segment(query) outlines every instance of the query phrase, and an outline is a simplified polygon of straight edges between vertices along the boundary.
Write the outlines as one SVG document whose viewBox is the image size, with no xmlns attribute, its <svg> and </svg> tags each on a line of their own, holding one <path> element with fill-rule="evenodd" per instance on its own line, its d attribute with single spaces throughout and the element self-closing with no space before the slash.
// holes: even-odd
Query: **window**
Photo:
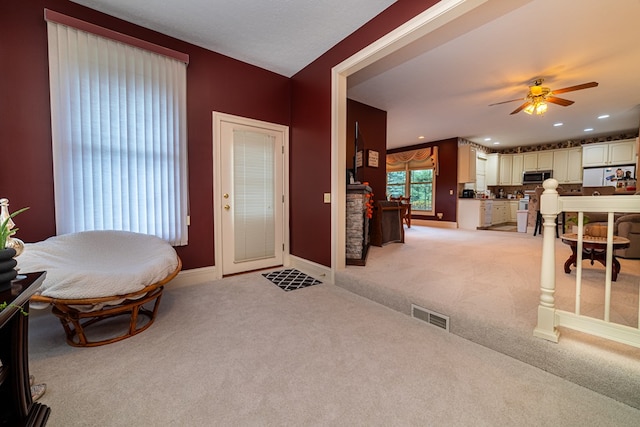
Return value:
<svg viewBox="0 0 640 427">
<path fill-rule="evenodd" d="M 55 205 L 57 234 L 63 234 L 88 230 L 125 230 L 159 236 L 174 245 L 187 245 L 187 163 L 186 140 L 186 62 L 172 57 L 143 49 L 70 26 L 69 20 L 92 26 L 69 17 L 62 24 L 47 16 L 48 25 Z"/>
<path fill-rule="evenodd" d="M 393 171 L 387 172 L 387 196 L 396 197 L 402 196 L 407 197 L 409 196 L 411 200 L 411 208 L 413 213 L 429 215 L 433 215 L 435 210 L 433 204 L 434 178 L 434 169 L 432 168 L 409 170 L 408 168 L 404 171 Z"/>
</svg>

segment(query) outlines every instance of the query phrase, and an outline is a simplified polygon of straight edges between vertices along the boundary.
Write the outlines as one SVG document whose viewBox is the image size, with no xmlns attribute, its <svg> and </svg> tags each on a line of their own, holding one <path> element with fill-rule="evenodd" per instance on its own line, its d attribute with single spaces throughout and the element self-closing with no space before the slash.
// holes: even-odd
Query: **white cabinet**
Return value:
<svg viewBox="0 0 640 427">
<path fill-rule="evenodd" d="M 508 221 L 511 222 L 517 222 L 517 212 L 519 205 L 519 201 L 517 200 L 511 200 L 508 202 L 509 206 L 509 217 Z"/>
<path fill-rule="evenodd" d="M 551 170 L 553 167 L 553 150 L 548 150 L 546 151 L 532 152 L 523 154 L 523 171 Z"/>
<path fill-rule="evenodd" d="M 578 147 L 567 149 L 553 150 L 553 178 L 557 180 L 560 184 L 577 183 L 582 183 L 582 149 Z"/>
<path fill-rule="evenodd" d="M 491 225 L 492 211 L 492 200 L 468 199 L 458 199 L 458 227 L 462 229 L 475 230 L 481 227 L 487 227 Z"/>
<path fill-rule="evenodd" d="M 499 184 L 500 156 L 498 153 L 487 154 L 487 160 L 485 174 L 486 186 L 494 186 Z"/>
<path fill-rule="evenodd" d="M 458 146 L 458 183 L 469 183 L 476 182 L 476 159 L 477 155 L 476 148 L 469 144 Z"/>
<path fill-rule="evenodd" d="M 511 182 L 511 185 L 522 185 L 522 172 L 524 171 L 523 166 L 523 154 L 517 154 L 512 156 Z"/>
<path fill-rule="evenodd" d="M 538 159 L 538 155 L 537 152 L 533 152 L 529 153 L 525 153 L 523 156 L 523 165 L 524 171 L 533 171 L 537 170 Z"/>
<path fill-rule="evenodd" d="M 588 144 L 582 146 L 582 167 L 602 166 L 628 164 L 635 164 L 637 155 L 635 138 L 621 141 L 606 143 Z"/>
<path fill-rule="evenodd" d="M 482 200 L 480 206 L 480 222 L 482 227 L 489 227 L 492 223 L 492 209 L 493 201 L 487 200 Z"/>
<path fill-rule="evenodd" d="M 538 170 L 552 170 L 553 166 L 553 151 L 549 150 L 547 151 L 542 151 L 538 152 Z"/>
<path fill-rule="evenodd" d="M 499 163 L 499 185 L 510 185 L 511 183 L 512 164 L 513 156 L 511 155 L 501 155 Z"/>
<path fill-rule="evenodd" d="M 523 155 L 519 154 L 501 154 L 499 158 L 499 174 L 498 185 L 522 185 L 523 160 Z"/>
<path fill-rule="evenodd" d="M 509 201 L 504 201 L 492 200 L 491 219 L 491 225 L 500 224 L 508 222 L 509 218 Z"/>
</svg>

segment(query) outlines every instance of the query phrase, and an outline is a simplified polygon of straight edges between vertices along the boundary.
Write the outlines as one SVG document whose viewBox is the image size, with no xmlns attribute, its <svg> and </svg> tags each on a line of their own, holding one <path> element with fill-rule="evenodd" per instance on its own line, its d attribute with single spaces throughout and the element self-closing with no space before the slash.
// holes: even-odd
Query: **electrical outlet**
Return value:
<svg viewBox="0 0 640 427">
<path fill-rule="evenodd" d="M 440 221 L 443 217 L 443 213 L 437 213 L 437 216 Z"/>
<path fill-rule="evenodd" d="M 331 203 L 331 193 L 324 193 L 324 203 Z"/>
</svg>

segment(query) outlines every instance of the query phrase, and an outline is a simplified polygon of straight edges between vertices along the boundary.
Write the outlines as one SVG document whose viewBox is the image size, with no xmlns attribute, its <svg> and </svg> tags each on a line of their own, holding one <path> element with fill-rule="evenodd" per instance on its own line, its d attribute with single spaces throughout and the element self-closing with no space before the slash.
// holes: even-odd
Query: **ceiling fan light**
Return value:
<svg viewBox="0 0 640 427">
<path fill-rule="evenodd" d="M 545 113 L 547 111 L 548 107 L 548 106 L 545 102 L 541 102 L 537 104 L 536 109 L 536 114 L 540 115 Z"/>
<path fill-rule="evenodd" d="M 527 114 L 532 115 L 535 110 L 536 106 L 534 104 L 531 104 L 526 107 L 523 111 Z"/>
</svg>

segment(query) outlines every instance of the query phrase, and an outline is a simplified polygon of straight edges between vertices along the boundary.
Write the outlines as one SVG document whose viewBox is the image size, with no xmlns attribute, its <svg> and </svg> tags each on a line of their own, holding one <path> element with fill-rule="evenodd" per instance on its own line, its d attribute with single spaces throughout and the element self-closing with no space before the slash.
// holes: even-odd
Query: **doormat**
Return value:
<svg viewBox="0 0 640 427">
<path fill-rule="evenodd" d="M 290 291 L 303 288 L 323 283 L 295 269 L 287 269 L 268 273 L 263 273 L 262 275 L 269 280 L 285 291 Z"/>
</svg>

